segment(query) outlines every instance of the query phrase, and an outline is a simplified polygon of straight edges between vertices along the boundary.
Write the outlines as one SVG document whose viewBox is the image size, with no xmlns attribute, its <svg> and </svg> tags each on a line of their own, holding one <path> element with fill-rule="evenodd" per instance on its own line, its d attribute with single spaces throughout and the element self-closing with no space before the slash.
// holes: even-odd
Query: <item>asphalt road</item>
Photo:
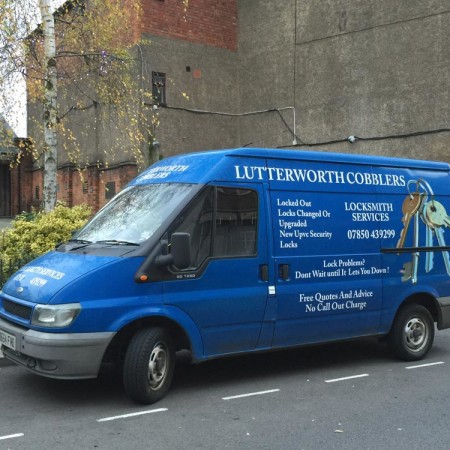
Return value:
<svg viewBox="0 0 450 450">
<path fill-rule="evenodd" d="M 189 366 L 181 357 L 173 386 L 168 396 L 157 404 L 145 407 L 131 403 L 124 395 L 119 380 L 109 377 L 94 380 L 66 382 L 41 378 L 15 366 L 0 366 L 0 449 L 298 449 L 405 449 L 412 450 L 425 448 L 448 449 L 450 445 L 450 330 L 437 333 L 434 347 L 426 359 L 418 363 L 410 364 L 394 360 L 384 345 L 373 339 L 213 361 L 196 366 Z"/>
</svg>

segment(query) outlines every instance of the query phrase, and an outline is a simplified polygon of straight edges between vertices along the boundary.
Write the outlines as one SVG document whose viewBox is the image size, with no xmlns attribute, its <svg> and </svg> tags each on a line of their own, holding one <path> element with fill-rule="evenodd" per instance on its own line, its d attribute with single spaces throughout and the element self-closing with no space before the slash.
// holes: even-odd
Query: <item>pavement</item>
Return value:
<svg viewBox="0 0 450 450">
<path fill-rule="evenodd" d="M 0 230 L 5 228 L 9 228 L 11 225 L 12 220 L 11 218 L 7 218 L 1 217 L 0 220 Z"/>
</svg>

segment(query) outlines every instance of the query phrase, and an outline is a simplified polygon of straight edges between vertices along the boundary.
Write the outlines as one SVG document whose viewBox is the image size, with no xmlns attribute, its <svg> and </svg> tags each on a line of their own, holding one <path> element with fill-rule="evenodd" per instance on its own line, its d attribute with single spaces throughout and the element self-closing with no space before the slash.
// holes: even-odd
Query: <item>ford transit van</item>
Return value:
<svg viewBox="0 0 450 450">
<path fill-rule="evenodd" d="M 96 378 L 102 363 L 114 363 L 123 369 L 124 388 L 131 399 L 143 403 L 152 403 L 162 398 L 169 389 L 175 367 L 175 351 L 188 348 L 195 362 L 238 353 L 263 351 L 371 336 L 385 338 L 395 356 L 405 360 L 420 360 L 432 346 L 435 330 L 450 327 L 450 246 L 450 216 L 450 166 L 445 163 L 303 151 L 246 148 L 181 155 L 165 159 L 146 170 L 117 195 L 68 241 L 28 264 L 11 277 L 0 292 L 0 345 L 5 357 L 41 376 L 64 379 Z"/>
</svg>

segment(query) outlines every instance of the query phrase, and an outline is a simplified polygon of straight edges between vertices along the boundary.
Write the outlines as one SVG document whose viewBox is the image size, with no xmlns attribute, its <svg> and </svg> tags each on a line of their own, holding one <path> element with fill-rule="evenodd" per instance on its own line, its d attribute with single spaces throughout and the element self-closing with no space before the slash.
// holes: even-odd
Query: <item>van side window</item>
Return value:
<svg viewBox="0 0 450 450">
<path fill-rule="evenodd" d="M 258 208 L 257 195 L 255 191 L 245 189 L 225 188 L 217 188 L 214 243 L 214 251 L 213 256 L 250 256 L 256 254 L 257 218 Z"/>
<path fill-rule="evenodd" d="M 256 245 L 258 214 L 258 200 L 257 193 L 253 190 L 222 187 L 207 187 L 188 207 L 177 220 L 178 224 L 172 232 L 188 232 L 191 237 L 191 254 L 192 260 L 190 270 L 195 270 L 209 257 L 251 256 L 256 254 Z"/>
<path fill-rule="evenodd" d="M 206 258 L 210 256 L 212 252 L 213 216 L 214 194 L 214 189 L 209 187 L 193 200 L 179 218 L 180 223 L 173 232 L 185 232 L 190 234 L 191 238 L 191 266 L 190 270 L 198 268 Z"/>
</svg>

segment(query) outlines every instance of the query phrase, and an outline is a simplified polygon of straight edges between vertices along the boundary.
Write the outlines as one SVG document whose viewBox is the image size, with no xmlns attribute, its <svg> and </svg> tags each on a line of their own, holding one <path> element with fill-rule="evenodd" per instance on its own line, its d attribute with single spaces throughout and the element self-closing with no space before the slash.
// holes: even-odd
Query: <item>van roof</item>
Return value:
<svg viewBox="0 0 450 450">
<path fill-rule="evenodd" d="M 271 148 L 254 148 L 249 147 L 245 148 L 205 151 L 196 153 L 192 153 L 188 156 L 212 154 L 226 156 L 262 158 L 292 160 L 321 161 L 327 162 L 344 163 L 378 166 L 409 168 L 416 168 L 441 171 L 450 171 L 450 164 L 445 162 L 430 161 L 380 156 L 350 154 L 296 149 L 291 150 Z"/>
<path fill-rule="evenodd" d="M 329 167 L 329 163 L 342 165 L 341 170 L 345 170 L 345 166 L 358 166 L 369 168 L 376 167 L 385 168 L 434 172 L 448 179 L 450 175 L 450 164 L 442 162 L 426 161 L 376 156 L 334 153 L 313 151 L 260 148 L 239 148 L 235 149 L 213 150 L 186 154 L 179 154 L 164 159 L 151 166 L 129 183 L 131 185 L 166 182 L 192 183 L 197 184 L 207 183 L 212 180 L 219 181 L 236 181 L 236 172 L 238 164 L 264 167 L 268 165 L 275 165 L 292 166 L 305 163 L 317 163 L 318 166 Z"/>
</svg>

